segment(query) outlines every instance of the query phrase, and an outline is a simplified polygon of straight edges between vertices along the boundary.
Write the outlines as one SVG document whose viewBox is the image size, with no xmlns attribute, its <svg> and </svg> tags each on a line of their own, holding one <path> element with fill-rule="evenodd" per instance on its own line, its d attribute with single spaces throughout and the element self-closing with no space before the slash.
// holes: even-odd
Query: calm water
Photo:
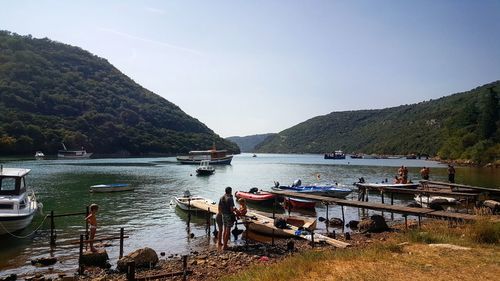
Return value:
<svg viewBox="0 0 500 281">
<path fill-rule="evenodd" d="M 419 176 L 418 171 L 423 166 L 431 167 L 431 180 L 446 180 L 446 166 L 430 161 L 398 159 L 377 160 L 367 159 L 324 160 L 321 155 L 289 155 L 261 154 L 254 159 L 250 153 L 235 156 L 232 165 L 216 167 L 216 173 L 209 177 L 195 177 L 195 166 L 177 164 L 174 158 L 136 158 L 116 159 L 17 161 L 2 161 L 3 167 L 17 167 L 33 169 L 28 178 L 30 185 L 34 187 L 39 199 L 44 205 L 44 214 L 53 210 L 57 213 L 64 213 L 85 211 L 85 206 L 95 202 L 100 206 L 98 217 L 98 235 L 113 235 L 118 233 L 120 227 L 124 227 L 129 239 L 125 239 L 125 253 L 146 246 L 167 254 L 182 253 L 214 243 L 205 236 L 204 218 L 195 218 L 190 228 L 196 238 L 188 239 L 186 231 L 187 215 L 171 204 L 173 197 L 182 195 L 185 190 L 217 201 L 226 186 L 232 186 L 234 191 L 256 187 L 267 189 L 277 180 L 284 184 L 289 184 L 299 177 L 304 184 L 313 183 L 337 183 L 350 185 L 362 176 L 369 182 L 379 182 L 386 178 L 391 179 L 400 165 L 409 166 L 410 178 L 417 180 Z M 17 235 L 28 235 L 41 224 L 40 230 L 24 239 L 5 236 L 0 237 L 0 277 L 13 273 L 22 274 L 47 270 L 31 266 L 30 259 L 49 255 L 49 221 L 42 222 L 43 216 L 38 215 L 30 227 Z M 77 265 L 78 248 L 67 243 L 77 239 L 85 227 L 83 216 L 56 218 L 57 245 L 53 253 L 60 261 L 53 267 L 58 270 L 75 272 Z M 458 168 L 456 179 L 458 183 L 490 187 L 500 187 L 500 173 L 493 169 Z M 134 192 L 99 194 L 88 193 L 89 186 L 104 183 L 129 183 L 136 188 Z M 359 219 L 359 209 L 346 208 L 346 220 Z M 114 264 L 118 255 L 118 243 L 114 242 L 112 247 L 106 248 Z M 331 207 L 329 213 L 331 217 L 341 217 L 340 209 Z M 318 206 L 316 216 L 325 216 L 326 207 Z M 411 198 L 399 198 L 397 203 L 407 203 Z M 324 224 L 318 224 L 320 228 L 324 228 Z M 356 196 L 353 192 L 348 198 Z"/>
</svg>

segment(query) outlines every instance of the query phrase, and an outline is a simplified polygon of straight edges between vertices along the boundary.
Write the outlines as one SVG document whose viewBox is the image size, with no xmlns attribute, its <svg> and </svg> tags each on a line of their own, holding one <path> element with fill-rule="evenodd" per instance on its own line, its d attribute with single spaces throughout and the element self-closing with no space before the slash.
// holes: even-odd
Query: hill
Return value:
<svg viewBox="0 0 500 281">
<path fill-rule="evenodd" d="M 479 163 L 490 161 L 500 157 L 500 145 L 498 92 L 500 92 L 500 80 L 463 93 L 459 93 L 438 99 L 407 105 L 384 109 L 334 112 L 326 115 L 313 118 L 283 131 L 276 135 L 267 139 L 256 147 L 256 152 L 291 153 L 322 153 L 340 149 L 351 153 L 402 154 L 410 154 L 437 155 L 443 159 L 469 159 Z"/>
<path fill-rule="evenodd" d="M 184 153 L 191 150 L 209 149 L 214 142 L 220 148 L 225 148 L 236 153 L 240 151 L 235 144 L 221 138 L 201 122 L 185 113 L 176 105 L 140 86 L 105 60 L 77 47 L 55 42 L 46 38 L 36 39 L 29 36 L 22 36 L 5 31 L 0 31 L 0 154 L 33 154 L 35 150 L 42 150 L 46 153 L 54 154 L 60 148 L 63 141 L 69 149 L 85 146 L 88 151 L 104 154 L 113 154 L 118 153 L 128 155 Z"/>
<path fill-rule="evenodd" d="M 225 139 L 233 142 L 236 143 L 242 152 L 253 152 L 256 145 L 260 144 L 263 141 L 267 138 L 271 136 L 276 135 L 275 133 L 270 133 L 266 134 L 261 134 L 246 136 L 242 136 L 244 137 L 236 136 L 228 137 Z"/>
</svg>

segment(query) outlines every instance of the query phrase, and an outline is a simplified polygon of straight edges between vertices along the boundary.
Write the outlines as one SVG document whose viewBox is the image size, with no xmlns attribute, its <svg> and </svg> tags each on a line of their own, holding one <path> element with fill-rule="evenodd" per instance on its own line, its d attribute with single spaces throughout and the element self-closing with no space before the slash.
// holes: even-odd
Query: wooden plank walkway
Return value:
<svg viewBox="0 0 500 281">
<path fill-rule="evenodd" d="M 452 183 L 435 181 L 427 181 L 423 180 L 419 182 L 424 186 L 427 185 L 432 185 L 452 188 L 455 188 L 459 190 L 462 189 L 470 189 L 475 190 L 481 192 L 487 192 L 491 194 L 498 195 L 500 195 L 500 187 L 498 188 L 489 188 L 473 186 L 461 184 Z"/>
<path fill-rule="evenodd" d="M 429 217 L 441 219 L 470 221 L 479 219 L 481 216 L 459 213 L 455 213 L 440 211 L 435 211 L 431 209 L 410 207 L 368 202 L 343 199 L 315 195 L 296 193 L 297 192 L 276 191 L 272 190 L 267 192 L 279 195 L 313 200 L 326 204 L 360 208 L 397 213 L 407 215 L 412 215 L 420 217 Z M 500 222 L 500 216 L 492 216 L 491 219 L 496 222 Z"/>
</svg>

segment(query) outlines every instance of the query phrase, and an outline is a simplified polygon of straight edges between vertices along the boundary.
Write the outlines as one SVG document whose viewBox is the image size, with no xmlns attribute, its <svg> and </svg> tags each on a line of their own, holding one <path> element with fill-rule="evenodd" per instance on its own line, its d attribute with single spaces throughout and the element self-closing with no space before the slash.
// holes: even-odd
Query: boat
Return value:
<svg viewBox="0 0 500 281">
<path fill-rule="evenodd" d="M 215 144 L 211 150 L 199 151 L 190 151 L 188 156 L 177 156 L 176 159 L 182 164 L 200 164 L 204 160 L 208 160 L 210 165 L 228 165 L 232 162 L 233 155 L 227 155 L 227 150 L 216 150 Z"/>
<path fill-rule="evenodd" d="M 113 192 L 132 191 L 134 190 L 134 187 L 133 187 L 128 184 L 117 183 L 115 184 L 106 184 L 94 185 L 90 186 L 90 192 L 97 193 Z"/>
<path fill-rule="evenodd" d="M 345 159 L 346 157 L 343 151 L 342 150 L 338 150 L 330 153 L 325 153 L 324 155 L 324 159 Z"/>
<path fill-rule="evenodd" d="M 410 154 L 406 156 L 406 159 L 417 159 L 417 155 L 415 154 Z"/>
<path fill-rule="evenodd" d="M 278 196 L 274 194 L 268 192 L 262 191 L 260 191 L 256 188 L 252 188 L 249 192 L 239 191 L 235 192 L 235 197 L 239 199 L 239 198 L 243 198 L 249 203 L 259 204 L 264 205 L 272 205 L 277 199 Z"/>
<path fill-rule="evenodd" d="M 36 159 L 39 160 L 45 159 L 44 158 L 45 156 L 43 152 L 41 151 L 36 151 L 35 156 Z"/>
<path fill-rule="evenodd" d="M 247 230 L 266 235 L 285 238 L 288 237 L 293 237 L 299 235 L 298 231 L 313 231 L 316 227 L 317 222 L 316 218 L 308 217 L 296 216 L 276 215 L 276 219 L 274 220 L 270 217 L 264 215 L 257 212 L 248 212 L 247 215 L 242 217 L 242 220 Z M 276 225 L 279 220 L 282 224 L 281 227 L 277 227 Z"/>
<path fill-rule="evenodd" d="M 361 183 L 357 182 L 359 183 L 355 183 L 356 186 L 366 188 L 374 188 L 372 189 L 381 188 L 400 188 L 415 189 L 419 187 L 421 185 L 418 183 L 408 183 L 404 184 L 400 183 L 401 184 L 385 183 Z"/>
<path fill-rule="evenodd" d="M 288 197 L 284 197 L 284 204 L 285 208 L 292 210 L 295 209 L 315 209 L 316 203 L 316 201 L 299 198 Z"/>
<path fill-rule="evenodd" d="M 28 188 L 25 178 L 30 171 L 30 169 L 8 168 L 3 168 L 3 165 L 0 169 L 0 235 L 8 233 L 12 233 L 26 228 L 31 222 L 35 213 L 41 204 L 37 202 L 35 194 L 33 190 Z"/>
<path fill-rule="evenodd" d="M 280 182 L 275 182 L 275 186 L 271 188 L 278 191 L 290 191 L 299 193 L 319 195 L 340 198 L 344 198 L 352 192 L 352 190 L 346 187 L 342 187 L 337 185 L 310 185 L 302 186 L 300 180 L 296 180 L 291 186 L 283 186 L 278 183 Z"/>
<path fill-rule="evenodd" d="M 359 154 L 354 154 L 349 156 L 351 157 L 349 158 L 354 159 L 362 159 L 363 157 L 363 155 Z"/>
<path fill-rule="evenodd" d="M 90 156 L 94 153 L 88 153 L 83 147 L 79 150 L 67 150 L 67 149 L 63 142 L 62 144 L 64 149 L 62 150 L 58 150 L 58 158 L 71 159 L 85 159 L 90 158 Z"/>
<path fill-rule="evenodd" d="M 177 207 L 185 211 L 199 211 L 213 213 L 218 213 L 218 204 L 215 202 L 206 198 L 199 196 L 192 196 L 189 191 L 186 191 L 182 197 L 174 197 L 175 202 Z"/>
<path fill-rule="evenodd" d="M 419 194 L 416 194 L 414 198 L 415 201 L 424 207 L 428 207 L 431 205 L 457 205 L 460 203 L 459 202 L 456 198 L 443 196 L 423 196 Z"/>
<path fill-rule="evenodd" d="M 252 157 L 257 157 L 256 153 L 255 155 L 254 153 Z"/>
<path fill-rule="evenodd" d="M 215 172 L 215 168 L 211 166 L 210 165 L 210 161 L 208 160 L 202 160 L 200 163 L 200 165 L 196 170 L 197 175 L 211 175 Z"/>
</svg>

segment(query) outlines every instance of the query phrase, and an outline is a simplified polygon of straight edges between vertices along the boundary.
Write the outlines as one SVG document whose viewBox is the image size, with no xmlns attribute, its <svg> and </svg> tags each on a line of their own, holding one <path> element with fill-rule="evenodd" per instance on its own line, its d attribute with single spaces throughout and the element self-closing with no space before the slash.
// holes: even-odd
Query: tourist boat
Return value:
<svg viewBox="0 0 500 281">
<path fill-rule="evenodd" d="M 45 159 L 44 158 L 45 156 L 43 152 L 41 151 L 36 151 L 35 156 L 36 159 L 39 160 Z"/>
<path fill-rule="evenodd" d="M 115 184 L 106 184 L 94 185 L 90 186 L 90 192 L 97 193 L 113 192 L 132 191 L 134 190 L 134 187 L 133 187 L 128 184 L 125 184 L 117 183 Z"/>
<path fill-rule="evenodd" d="M 271 188 L 278 191 L 289 191 L 308 194 L 327 196 L 339 198 L 344 198 L 352 192 L 352 190 L 346 187 L 341 187 L 337 185 L 326 185 L 322 186 L 320 185 L 316 185 L 302 186 L 300 180 L 296 180 L 292 186 L 285 186 L 279 185 L 279 182 L 275 182 L 275 186 Z"/>
<path fill-rule="evenodd" d="M 211 166 L 210 165 L 210 161 L 208 160 L 202 160 L 200 163 L 200 165 L 196 170 L 197 175 L 211 175 L 215 172 L 215 168 Z"/>
<path fill-rule="evenodd" d="M 188 211 L 200 211 L 214 213 L 218 213 L 218 204 L 215 202 L 206 198 L 198 196 L 192 196 L 189 191 L 185 191 L 183 197 L 174 197 L 175 202 L 177 207 L 183 210 Z"/>
<path fill-rule="evenodd" d="M 299 198 L 288 197 L 284 197 L 284 207 L 288 209 L 315 209 L 316 203 L 316 201 Z"/>
<path fill-rule="evenodd" d="M 308 217 L 296 216 L 276 215 L 276 219 L 274 220 L 271 218 L 257 212 L 248 212 L 246 216 L 242 217 L 243 223 L 248 230 L 258 233 L 270 236 L 281 237 L 292 237 L 300 235 L 300 231 L 313 231 L 316 227 L 317 222 L 316 218 Z M 280 220 L 287 224 L 282 228 L 276 226 L 274 222 Z"/>
<path fill-rule="evenodd" d="M 324 155 L 324 159 L 345 159 L 346 157 L 343 151 L 342 150 L 338 150 L 331 153 L 325 153 Z"/>
<path fill-rule="evenodd" d="M 81 150 L 67 150 L 67 149 L 63 142 L 62 144 L 64 149 L 62 150 L 58 150 L 58 158 L 71 159 L 85 159 L 90 158 L 90 156 L 94 153 L 88 153 L 82 146 Z"/>
<path fill-rule="evenodd" d="M 447 205 L 447 206 L 451 205 L 455 205 L 459 204 L 459 201 L 455 198 L 451 197 L 439 196 L 423 196 L 419 194 L 414 196 L 414 200 L 418 203 L 423 207 L 427 207 L 431 205 L 431 204 L 440 205 Z"/>
<path fill-rule="evenodd" d="M 366 188 L 371 188 L 375 189 L 380 188 L 402 188 L 415 189 L 419 187 L 421 185 L 418 183 L 395 184 L 387 183 L 355 183 L 356 186 Z"/>
<path fill-rule="evenodd" d="M 214 145 L 213 149 L 204 151 L 190 151 L 188 156 L 177 156 L 177 160 L 182 164 L 200 164 L 204 160 L 208 160 L 210 165 L 228 165 L 232 162 L 233 155 L 227 155 L 227 150 L 216 150 Z"/>
<path fill-rule="evenodd" d="M 3 165 L 0 169 L 0 234 L 12 233 L 25 228 L 30 224 L 37 209 L 42 206 L 37 201 L 34 191 L 28 188 L 25 178 L 30 171 L 30 169 L 9 168 L 3 168 Z"/>
<path fill-rule="evenodd" d="M 277 199 L 278 196 L 274 194 L 268 192 L 262 191 L 258 191 L 258 189 L 256 188 L 252 188 L 249 192 L 239 191 L 235 192 L 235 197 L 239 199 L 239 198 L 243 198 L 249 203 L 259 204 L 264 205 L 272 205 Z"/>
</svg>

